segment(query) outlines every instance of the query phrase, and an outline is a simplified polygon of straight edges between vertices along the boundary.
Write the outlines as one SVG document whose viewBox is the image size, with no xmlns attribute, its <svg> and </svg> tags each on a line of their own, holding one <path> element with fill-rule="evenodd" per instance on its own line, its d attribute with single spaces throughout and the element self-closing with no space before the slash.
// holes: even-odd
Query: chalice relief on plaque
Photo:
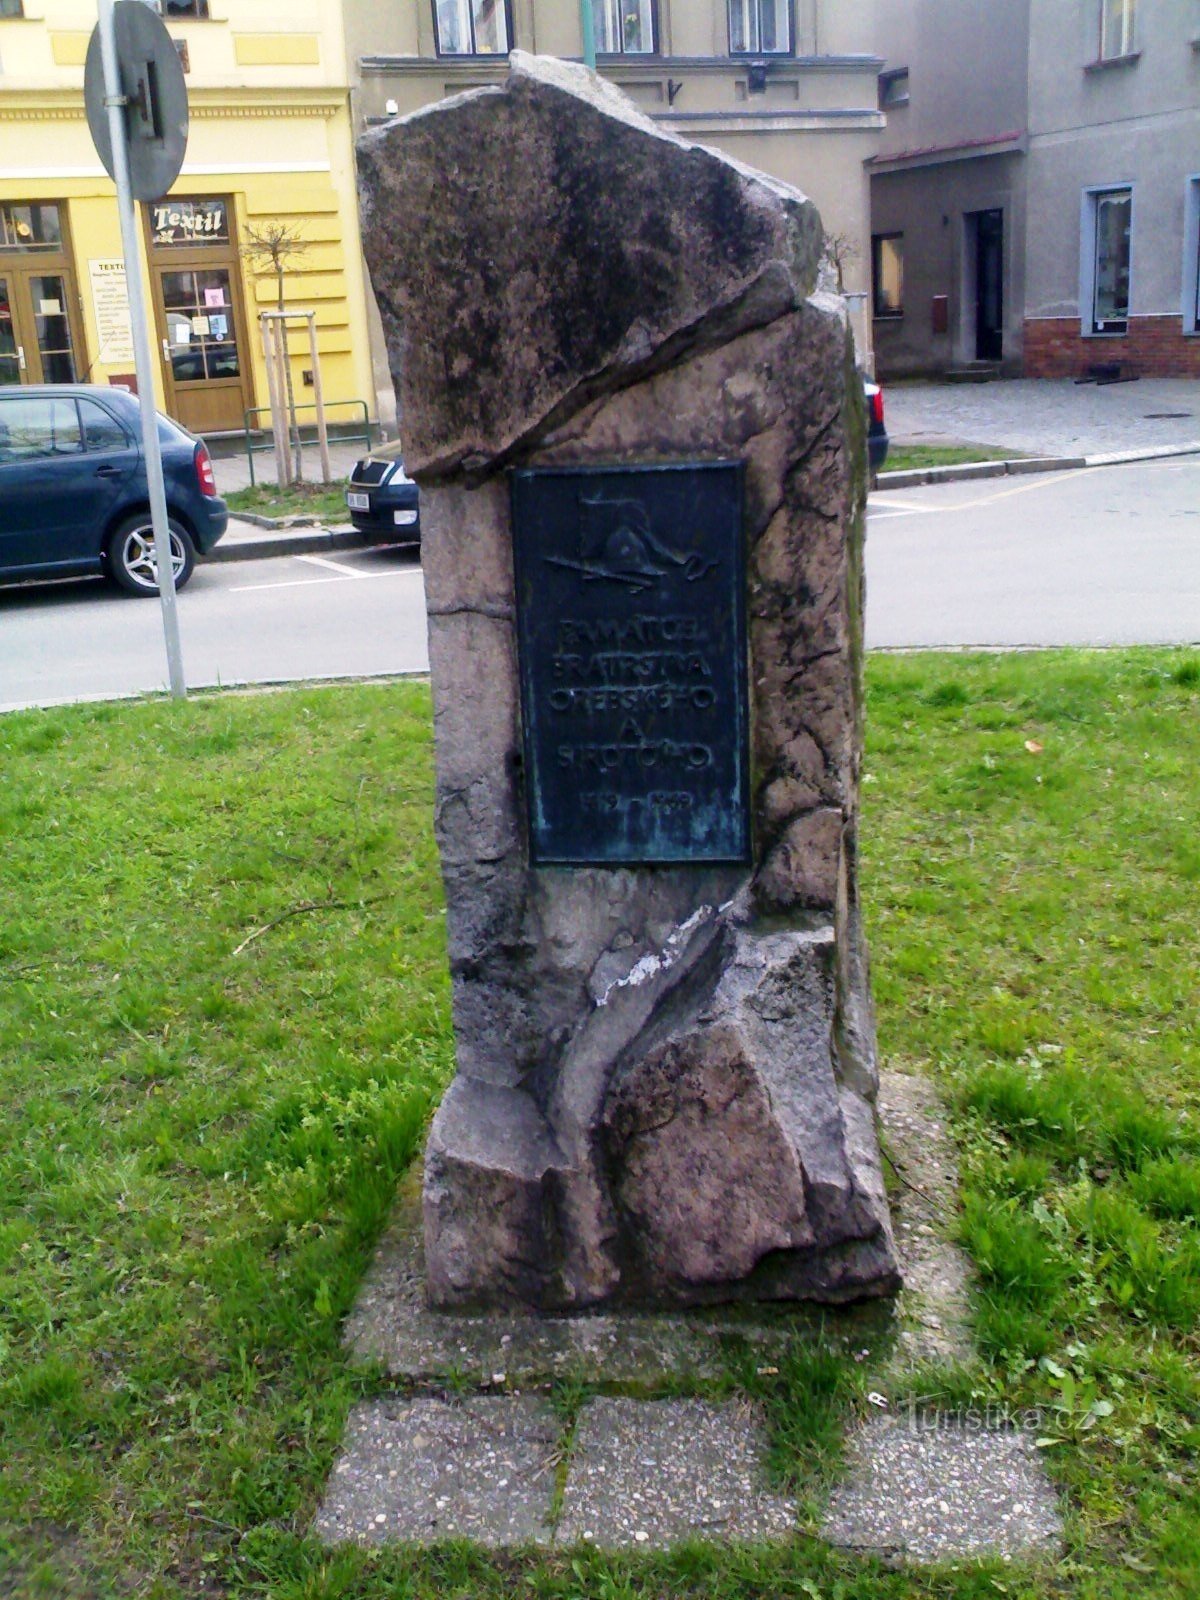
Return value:
<svg viewBox="0 0 1200 1600">
<path fill-rule="evenodd" d="M 714 571 L 717 562 L 696 551 L 678 548 L 654 531 L 650 509 L 643 500 L 631 497 L 600 494 L 579 494 L 579 555 L 574 558 L 556 553 L 543 558 L 550 565 L 579 573 L 585 581 L 618 583 L 634 593 L 645 592 L 669 576 L 678 575 L 692 583 Z"/>
</svg>

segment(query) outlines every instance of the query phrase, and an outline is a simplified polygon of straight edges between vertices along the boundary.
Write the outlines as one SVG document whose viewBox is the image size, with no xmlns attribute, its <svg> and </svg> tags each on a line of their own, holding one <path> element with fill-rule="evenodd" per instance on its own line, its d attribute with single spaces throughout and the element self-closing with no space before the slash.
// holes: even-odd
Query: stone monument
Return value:
<svg viewBox="0 0 1200 1600">
<path fill-rule="evenodd" d="M 822 263 L 821 221 L 806 198 L 713 152 L 672 138 L 584 68 L 514 53 L 507 83 L 466 93 L 367 133 L 360 145 L 364 239 L 397 385 L 407 467 L 420 484 L 436 742 L 436 827 L 445 884 L 458 1070 L 434 1121 L 426 1153 L 424 1203 L 427 1294 L 433 1306 L 567 1310 L 615 1304 L 680 1305 L 741 1298 L 852 1300 L 899 1286 L 875 1129 L 875 1039 L 856 883 L 865 466 L 860 392 L 843 306 Z"/>
</svg>

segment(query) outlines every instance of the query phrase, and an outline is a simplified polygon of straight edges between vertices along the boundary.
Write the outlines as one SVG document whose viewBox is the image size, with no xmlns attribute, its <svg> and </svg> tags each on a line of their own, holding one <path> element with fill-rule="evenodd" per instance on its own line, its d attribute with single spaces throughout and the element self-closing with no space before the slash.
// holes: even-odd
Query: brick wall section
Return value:
<svg viewBox="0 0 1200 1600">
<path fill-rule="evenodd" d="M 1083 338 L 1078 318 L 1025 320 L 1023 332 L 1023 375 L 1029 377 L 1082 377 L 1092 365 L 1118 363 L 1130 375 L 1153 377 L 1200 377 L 1200 335 L 1183 335 L 1179 315 L 1132 317 L 1124 337 Z"/>
</svg>

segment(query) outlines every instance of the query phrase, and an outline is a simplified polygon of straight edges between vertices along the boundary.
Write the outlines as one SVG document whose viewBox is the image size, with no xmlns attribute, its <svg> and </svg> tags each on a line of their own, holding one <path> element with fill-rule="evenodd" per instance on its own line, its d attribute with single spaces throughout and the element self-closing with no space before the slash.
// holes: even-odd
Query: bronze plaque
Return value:
<svg viewBox="0 0 1200 1600">
<path fill-rule="evenodd" d="M 635 864 L 745 861 L 749 858 L 748 727 L 741 463 L 699 462 L 666 465 L 520 470 L 511 475 L 519 653 L 531 861 L 542 864 Z"/>
</svg>

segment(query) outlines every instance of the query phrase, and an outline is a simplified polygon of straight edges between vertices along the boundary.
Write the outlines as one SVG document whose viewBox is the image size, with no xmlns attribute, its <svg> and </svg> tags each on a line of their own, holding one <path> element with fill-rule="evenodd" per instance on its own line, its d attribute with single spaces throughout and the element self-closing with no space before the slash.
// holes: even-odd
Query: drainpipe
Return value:
<svg viewBox="0 0 1200 1600">
<path fill-rule="evenodd" d="M 593 71 L 596 67 L 595 29 L 593 0 L 580 0 L 580 7 L 584 63 Z"/>
</svg>

